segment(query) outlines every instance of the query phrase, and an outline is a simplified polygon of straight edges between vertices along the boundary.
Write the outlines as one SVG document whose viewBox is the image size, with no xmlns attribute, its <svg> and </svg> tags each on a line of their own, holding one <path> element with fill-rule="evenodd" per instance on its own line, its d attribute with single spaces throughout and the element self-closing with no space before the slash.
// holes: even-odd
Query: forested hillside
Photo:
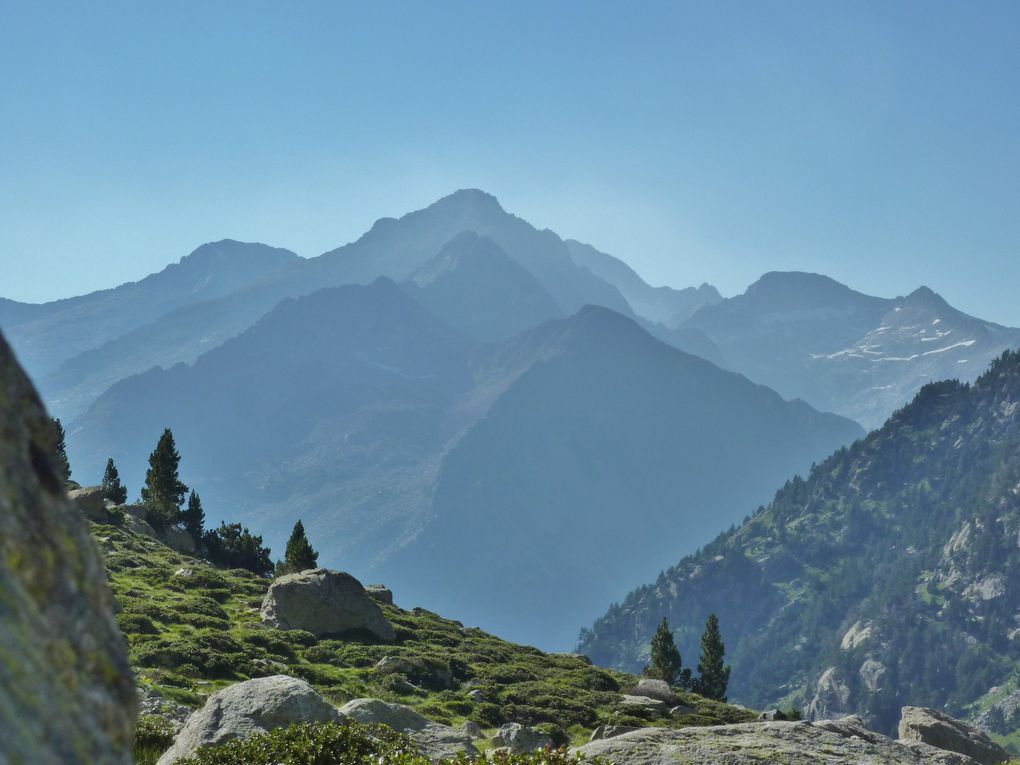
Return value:
<svg viewBox="0 0 1020 765">
<path fill-rule="evenodd" d="M 1017 617 L 1020 594 L 1020 352 L 1007 352 L 971 386 L 952 381 L 930 384 L 881 428 L 815 467 L 807 479 L 793 478 L 777 494 L 773 503 L 661 575 L 656 583 L 636 590 L 581 634 L 579 648 L 602 665 L 636 669 L 645 661 L 648 641 L 663 615 L 671 621 L 684 657 L 696 656 L 696 639 L 709 611 L 718 612 L 733 663 L 732 699 L 761 707 L 782 698 L 803 705 L 815 718 L 859 712 L 880 730 L 890 730 L 903 703 L 947 708 L 952 713 L 980 714 L 1001 735 L 1017 726 L 994 705 L 1016 689 L 1020 639 Z"/>
</svg>

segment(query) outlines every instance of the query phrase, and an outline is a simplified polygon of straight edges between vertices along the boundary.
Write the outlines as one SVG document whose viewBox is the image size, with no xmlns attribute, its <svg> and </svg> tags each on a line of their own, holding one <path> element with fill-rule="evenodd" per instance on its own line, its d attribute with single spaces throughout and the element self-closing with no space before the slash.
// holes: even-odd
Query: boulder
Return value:
<svg viewBox="0 0 1020 765">
<path fill-rule="evenodd" d="M 82 513 L 87 519 L 96 523 L 109 523 L 109 516 L 101 486 L 92 486 L 83 488 L 70 490 L 67 495 L 70 500 Z"/>
<path fill-rule="evenodd" d="M 508 723 L 500 727 L 492 742 L 494 747 L 506 747 L 515 752 L 534 752 L 552 746 L 553 742 L 549 735 L 518 723 Z"/>
<path fill-rule="evenodd" d="M 589 758 L 600 757 L 606 761 L 634 765 L 671 765 L 676 762 L 702 765 L 764 765 L 769 762 L 790 765 L 855 765 L 866 763 L 880 765 L 975 765 L 975 761 L 962 755 L 940 751 L 918 742 L 917 748 L 903 745 L 884 736 L 866 730 L 853 718 L 848 722 L 841 721 L 805 722 L 761 722 L 703 727 L 667 728 L 643 728 L 611 738 L 597 740 L 573 750 Z"/>
<path fill-rule="evenodd" d="M 620 706 L 627 707 L 636 708 L 649 711 L 657 714 L 664 715 L 668 713 L 670 708 L 666 702 L 646 696 L 640 696 L 628 694 L 624 694 L 621 699 Z"/>
<path fill-rule="evenodd" d="M 364 630 L 383 640 L 394 640 L 395 632 L 377 604 L 367 593 L 359 581 L 349 574 L 318 568 L 282 576 L 273 582 L 262 603 L 261 616 L 263 625 L 281 629 L 301 629 L 319 636 L 342 633 L 355 630 Z"/>
<path fill-rule="evenodd" d="M 662 680 L 647 678 L 642 678 L 630 693 L 633 695 L 646 697 L 662 701 L 671 707 L 679 705 L 681 700 L 668 683 Z"/>
<path fill-rule="evenodd" d="M 124 517 L 123 526 L 124 529 L 139 536 L 146 536 L 154 539 L 158 539 L 158 535 L 155 529 L 143 518 L 131 513 L 126 513 Z"/>
<path fill-rule="evenodd" d="M 274 729 L 300 723 L 334 722 L 340 719 L 340 713 L 305 681 L 284 675 L 276 675 L 268 677 L 257 678 L 232 685 L 210 696 L 203 708 L 193 713 L 187 720 L 171 748 L 161 756 L 156 765 L 170 765 L 178 760 L 192 756 L 200 747 L 220 744 Z"/>
<path fill-rule="evenodd" d="M 369 698 L 351 700 L 339 710 L 340 714 L 365 724 L 382 724 L 408 735 L 429 758 L 434 760 L 453 757 L 462 752 L 477 757 L 478 751 L 472 742 L 473 736 L 463 728 L 455 728 L 430 721 L 409 707 Z"/>
<path fill-rule="evenodd" d="M 372 584 L 365 588 L 370 597 L 378 602 L 390 605 L 394 603 L 392 590 L 382 584 Z"/>
<path fill-rule="evenodd" d="M 1010 759 L 1009 753 L 977 729 L 934 709 L 907 706 L 902 709 L 899 727 L 899 737 L 901 741 L 917 741 L 936 748 L 965 755 L 982 765 L 997 765 Z"/>
<path fill-rule="evenodd" d="M 107 586 L 104 567 L 81 510 L 68 499 L 64 482 L 55 471 L 51 455 L 55 446 L 49 419 L 37 394 L 0 335 L 0 762 L 40 765 L 129 764 L 138 702 L 124 642 L 113 618 L 113 598 Z"/>
<path fill-rule="evenodd" d="M 457 729 L 465 735 L 474 740 L 477 740 L 485 738 L 485 734 L 483 728 L 477 723 L 469 720 L 462 723 Z"/>
</svg>

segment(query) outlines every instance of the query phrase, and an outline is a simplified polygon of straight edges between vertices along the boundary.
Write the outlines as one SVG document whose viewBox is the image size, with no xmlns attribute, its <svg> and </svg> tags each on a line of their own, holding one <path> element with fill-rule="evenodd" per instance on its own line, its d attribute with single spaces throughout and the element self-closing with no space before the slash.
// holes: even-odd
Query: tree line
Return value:
<svg viewBox="0 0 1020 765">
<path fill-rule="evenodd" d="M 261 575 L 294 573 L 317 567 L 318 554 L 309 543 L 300 518 L 295 524 L 282 561 L 273 562 L 270 548 L 264 545 L 262 538 L 240 524 L 221 522 L 218 528 L 206 530 L 204 508 L 199 494 L 180 480 L 179 469 L 181 459 L 171 428 L 165 428 L 149 458 L 145 481 L 140 491 L 139 503 L 144 509 L 145 520 L 159 532 L 174 527 L 183 529 L 210 562 L 228 568 L 244 568 Z M 128 492 L 112 457 L 107 460 L 101 486 L 103 497 L 117 506 L 127 503 Z M 52 419 L 52 434 L 54 466 L 65 482 L 70 480 L 71 469 L 66 450 L 66 434 L 59 419 Z"/>
</svg>

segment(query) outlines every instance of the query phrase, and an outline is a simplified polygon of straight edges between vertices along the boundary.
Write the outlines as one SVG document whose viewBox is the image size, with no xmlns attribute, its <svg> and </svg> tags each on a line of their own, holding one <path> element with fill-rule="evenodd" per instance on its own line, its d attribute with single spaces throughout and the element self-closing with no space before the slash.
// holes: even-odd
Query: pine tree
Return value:
<svg viewBox="0 0 1020 765">
<path fill-rule="evenodd" d="M 204 525 L 205 515 L 199 496 L 193 489 L 189 496 L 186 509 L 181 514 L 181 521 L 185 529 L 197 543 L 202 540 L 204 532 Z"/>
<path fill-rule="evenodd" d="M 181 455 L 177 452 L 171 428 L 166 428 L 149 458 L 149 467 L 141 494 L 142 501 L 147 506 L 149 520 L 158 527 L 173 525 L 181 521 L 180 512 L 188 487 L 179 480 L 178 469 Z"/>
<path fill-rule="evenodd" d="M 102 481 L 102 491 L 104 498 L 118 505 L 124 504 L 127 499 L 127 490 L 122 484 L 120 480 L 119 473 L 112 458 L 109 458 L 107 463 Z"/>
<path fill-rule="evenodd" d="M 69 480 L 71 475 L 71 470 L 66 451 L 66 434 L 59 418 L 51 418 L 52 427 L 53 451 L 54 465 L 58 474 L 65 482 Z"/>
<path fill-rule="evenodd" d="M 306 536 L 302 521 L 298 520 L 295 525 L 286 547 L 285 558 L 282 563 L 277 564 L 277 575 L 302 571 L 315 568 L 317 564 L 318 554 L 311 546 Z"/>
<path fill-rule="evenodd" d="M 717 616 L 713 612 L 707 619 L 705 630 L 701 638 L 701 654 L 698 666 L 699 677 L 694 685 L 694 691 L 707 698 L 725 702 L 727 697 L 727 688 L 731 669 L 730 665 L 724 665 L 725 646 L 722 640 Z"/>
<path fill-rule="evenodd" d="M 643 672 L 645 676 L 663 680 L 673 686 L 680 680 L 682 663 L 681 656 L 675 644 L 674 638 L 667 620 L 664 616 L 651 641 L 651 664 L 645 667 Z"/>
</svg>

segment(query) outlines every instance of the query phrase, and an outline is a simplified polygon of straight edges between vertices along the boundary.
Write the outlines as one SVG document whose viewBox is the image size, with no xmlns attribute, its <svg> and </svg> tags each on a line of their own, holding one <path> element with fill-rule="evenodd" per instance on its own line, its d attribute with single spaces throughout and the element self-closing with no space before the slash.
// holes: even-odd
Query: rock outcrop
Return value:
<svg viewBox="0 0 1020 765">
<path fill-rule="evenodd" d="M 924 744 L 906 746 L 866 729 L 856 716 L 835 721 L 807 722 L 771 722 L 673 729 L 645 728 L 614 737 L 593 741 L 575 750 L 589 757 L 603 757 L 606 761 L 636 765 L 673 765 L 678 762 L 693 765 L 762 765 L 776 763 L 787 765 L 847 765 L 851 763 L 872 763 L 884 765 L 976 765 L 976 761 L 963 755 L 938 750 Z"/>
<path fill-rule="evenodd" d="M 73 489 L 68 492 L 68 497 L 87 519 L 96 523 L 109 523 L 109 517 L 101 486 L 91 486 L 77 489 Z"/>
<path fill-rule="evenodd" d="M 676 694 L 668 683 L 662 680 L 647 678 L 642 678 L 630 693 L 631 695 L 647 697 L 661 701 L 672 707 L 679 705 L 681 701 L 680 697 Z"/>
<path fill-rule="evenodd" d="M 365 588 L 367 593 L 378 602 L 390 605 L 394 603 L 392 590 L 383 584 L 372 584 Z"/>
<path fill-rule="evenodd" d="M 411 708 L 400 704 L 392 704 L 377 699 L 363 698 L 352 700 L 340 708 L 340 714 L 360 722 L 368 724 L 376 723 L 386 725 L 409 736 L 427 757 L 433 760 L 451 758 L 462 752 L 475 757 L 479 752 L 472 742 L 474 737 L 472 730 L 464 727 L 455 728 L 430 721 Z"/>
<path fill-rule="evenodd" d="M 909 706 L 903 708 L 899 725 L 899 739 L 905 742 L 920 742 L 943 750 L 955 752 L 968 756 L 981 765 L 998 765 L 1010 759 L 1009 753 L 978 730 L 937 710 Z"/>
<path fill-rule="evenodd" d="M 56 475 L 51 457 L 54 446 L 49 420 L 34 389 L 0 335 L 0 761 L 38 765 L 125 765 L 130 762 L 137 698 L 123 640 L 113 619 L 113 604 L 102 563 L 80 510 L 68 500 L 63 481 Z"/>
<path fill-rule="evenodd" d="M 335 722 L 340 719 L 340 713 L 305 681 L 284 675 L 277 675 L 241 682 L 230 686 L 210 696 L 203 708 L 195 712 L 188 718 L 171 748 L 160 757 L 157 765 L 169 765 L 192 755 L 201 747 L 222 744 L 234 739 L 245 738 L 254 734 L 301 723 Z"/>
<path fill-rule="evenodd" d="M 552 738 L 548 735 L 532 728 L 516 723 L 508 723 L 500 727 L 492 742 L 495 747 L 504 747 L 515 752 L 530 752 L 539 751 L 553 744 Z"/>
<path fill-rule="evenodd" d="M 359 581 L 349 574 L 318 568 L 282 576 L 273 582 L 262 603 L 261 616 L 263 625 L 283 629 L 301 629 L 319 636 L 337 634 L 358 630 L 364 630 L 383 640 L 394 640 L 395 632 L 377 604 L 369 595 Z"/>
</svg>

